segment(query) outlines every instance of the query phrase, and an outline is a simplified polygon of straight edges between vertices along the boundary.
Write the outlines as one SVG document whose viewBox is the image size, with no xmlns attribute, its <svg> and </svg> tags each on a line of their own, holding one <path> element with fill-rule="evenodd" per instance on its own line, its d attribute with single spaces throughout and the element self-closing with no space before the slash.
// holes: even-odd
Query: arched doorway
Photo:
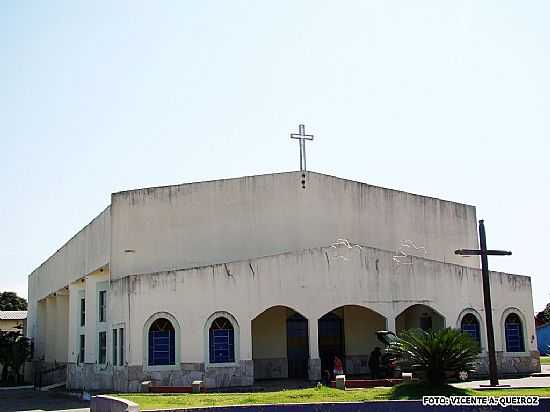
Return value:
<svg viewBox="0 0 550 412">
<path fill-rule="evenodd" d="M 339 357 L 344 365 L 344 372 L 348 375 L 369 375 L 368 360 L 370 354 L 376 346 L 383 346 L 376 336 L 376 332 L 386 328 L 386 318 L 374 311 L 358 305 L 347 305 L 333 310 L 321 317 L 318 321 L 319 354 L 323 376 L 328 372 L 332 375 L 335 356 Z"/>
<path fill-rule="evenodd" d="M 396 317 L 395 326 L 396 324 L 396 332 L 398 333 L 404 330 L 413 329 L 421 329 L 426 331 L 433 330 L 439 330 L 445 328 L 445 318 L 429 306 L 422 304 L 416 304 L 409 307 Z"/>
<path fill-rule="evenodd" d="M 288 378 L 303 379 L 308 378 L 309 341 L 308 338 L 308 323 L 307 319 L 297 313 L 295 313 L 287 318 L 287 347 L 288 369 Z"/>
<path fill-rule="evenodd" d="M 280 379 L 285 378 L 304 379 L 308 378 L 309 342 L 308 338 L 309 332 L 307 319 L 291 308 L 280 306 L 274 306 L 264 311 L 252 320 L 252 356 L 254 364 L 254 375 L 256 380 L 269 379 Z"/>
<path fill-rule="evenodd" d="M 343 307 L 338 310 L 330 312 L 319 319 L 318 324 L 319 354 L 321 361 L 322 376 L 325 376 L 325 371 L 333 372 L 333 365 L 335 357 L 340 358 L 344 363 L 345 359 L 345 342 L 344 319 Z"/>
</svg>

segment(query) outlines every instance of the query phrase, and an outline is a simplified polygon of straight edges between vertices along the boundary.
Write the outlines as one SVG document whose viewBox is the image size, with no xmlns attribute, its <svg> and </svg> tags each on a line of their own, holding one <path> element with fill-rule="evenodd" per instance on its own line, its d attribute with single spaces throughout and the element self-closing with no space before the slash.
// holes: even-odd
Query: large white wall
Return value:
<svg viewBox="0 0 550 412">
<path fill-rule="evenodd" d="M 111 248 L 111 218 L 110 207 L 108 207 L 86 226 L 76 234 L 49 258 L 31 273 L 29 277 L 29 300 L 39 300 L 54 292 L 63 288 L 80 278 L 109 263 Z"/>
<path fill-rule="evenodd" d="M 233 261 L 328 245 L 340 238 L 346 238 L 354 242 L 393 251 L 398 249 L 401 240 L 407 239 L 426 247 L 428 257 L 438 260 L 477 266 L 477 260 L 465 260 L 454 256 L 453 250 L 460 247 L 477 247 L 475 207 L 378 187 L 311 172 L 308 175 L 307 190 L 301 189 L 299 172 L 291 172 L 123 192 L 112 195 L 112 204 L 29 275 L 29 296 L 28 335 L 35 336 L 38 332 L 36 325 L 37 302 L 100 268 L 109 265 L 114 279 L 129 274 L 146 273 Z"/>
<path fill-rule="evenodd" d="M 410 240 L 427 249 L 427 258 L 460 264 L 479 265 L 476 259 L 466 260 L 454 255 L 455 248 L 477 248 L 477 229 L 475 207 L 378 187 L 311 172 L 308 174 L 307 189 L 301 189 L 299 172 L 283 173 L 146 189 L 117 193 L 112 196 L 112 275 L 114 279 L 126 275 L 194 267 L 216 263 L 228 262 L 329 245 L 339 238 L 346 238 L 353 242 L 396 252 L 402 240 Z"/>
<path fill-rule="evenodd" d="M 479 270 L 415 257 L 410 265 L 396 265 L 392 258 L 393 253 L 371 248 L 355 249 L 351 251 L 341 247 L 341 253 L 348 252 L 346 260 L 334 257 L 332 248 L 317 248 L 310 250 L 199 268 L 140 275 L 117 280 L 112 283 L 112 296 L 129 299 L 130 315 L 129 319 L 131 346 L 130 365 L 141 365 L 143 361 L 144 326 L 148 318 L 158 312 L 168 312 L 178 321 L 181 329 L 180 351 L 182 362 L 204 362 L 206 357 L 205 322 L 216 311 L 226 311 L 233 315 L 240 326 L 240 359 L 252 359 L 251 320 L 270 307 L 284 305 L 297 311 L 309 320 L 310 336 L 317 336 L 317 320 L 327 312 L 345 305 L 357 305 L 366 307 L 385 317 L 388 330 L 395 330 L 395 318 L 413 304 L 423 304 L 429 306 L 445 317 L 445 325 L 455 327 L 463 309 L 473 310 L 480 315 L 482 332 L 484 325 L 481 275 Z M 496 344 L 496 350 L 503 350 L 501 317 L 505 310 L 513 307 L 520 311 L 525 321 L 526 347 L 530 350 L 536 350 L 530 277 L 491 272 L 491 276 Z M 310 353 L 317 354 L 317 339 L 310 339 Z"/>
<path fill-rule="evenodd" d="M 38 340 L 38 336 L 43 325 L 37 325 L 38 307 L 38 302 L 50 295 L 67 287 L 73 282 L 109 263 L 111 250 L 111 209 L 108 207 L 36 269 L 28 276 L 28 304 L 27 335 Z M 42 336 L 42 343 L 47 339 Z"/>
</svg>

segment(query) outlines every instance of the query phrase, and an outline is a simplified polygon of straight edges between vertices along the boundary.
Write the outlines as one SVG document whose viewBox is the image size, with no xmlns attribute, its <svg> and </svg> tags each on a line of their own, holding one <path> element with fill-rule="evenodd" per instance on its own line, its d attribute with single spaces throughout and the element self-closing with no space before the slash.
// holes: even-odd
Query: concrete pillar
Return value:
<svg viewBox="0 0 550 412">
<path fill-rule="evenodd" d="M 321 361 L 319 357 L 318 340 L 318 320 L 314 318 L 312 319 L 308 319 L 309 333 L 309 353 L 308 376 L 309 380 L 314 381 L 320 381 L 321 377 Z"/>
<path fill-rule="evenodd" d="M 396 333 L 396 330 L 395 317 L 391 316 L 386 317 L 386 330 L 389 331 Z"/>
<path fill-rule="evenodd" d="M 68 339 L 68 362 L 76 362 L 77 358 L 78 349 L 79 349 L 76 343 L 77 341 L 77 327 L 80 326 L 80 322 L 79 316 L 77 320 L 77 318 L 80 314 L 80 310 L 78 298 L 78 292 L 77 283 L 73 283 L 69 285 L 69 298 Z"/>
<path fill-rule="evenodd" d="M 240 355 L 241 373 L 243 374 L 242 383 L 245 386 L 254 384 L 254 367 L 252 357 L 252 335 L 251 320 L 247 319 L 247 320 L 239 324 L 239 339 Z"/>
<path fill-rule="evenodd" d="M 46 310 L 45 349 L 45 361 L 54 363 L 56 356 L 56 318 L 57 314 L 56 307 L 56 296 L 50 296 L 46 298 Z"/>
<path fill-rule="evenodd" d="M 32 277 L 28 279 L 29 287 L 27 316 L 27 320 L 25 330 L 25 336 L 29 338 L 34 342 L 35 352 L 38 344 L 37 341 L 37 332 L 38 334 L 37 325 L 37 313 L 38 309 L 37 307 L 38 303 L 33 295 L 34 295 L 35 288 L 33 286 L 33 279 Z"/>
<path fill-rule="evenodd" d="M 56 301 L 55 310 L 56 314 L 55 321 L 56 338 L 55 343 L 55 358 L 56 362 L 67 363 L 69 332 L 68 324 L 69 320 L 69 300 L 68 291 L 63 290 L 56 293 Z"/>
<path fill-rule="evenodd" d="M 239 323 L 240 335 L 239 334 L 240 357 L 241 360 L 252 360 L 252 338 L 251 321 L 247 320 Z"/>
<path fill-rule="evenodd" d="M 192 382 L 192 393 L 201 393 L 202 391 L 203 381 L 199 380 L 196 380 Z"/>
<path fill-rule="evenodd" d="M 37 360 L 43 359 L 45 358 L 47 322 L 47 304 L 45 299 L 37 302 L 36 309 L 37 307 L 37 313 L 35 322 L 36 324 L 34 328 L 35 348 L 34 359 Z"/>
<path fill-rule="evenodd" d="M 335 380 L 335 385 L 336 389 L 346 390 L 346 376 L 343 374 L 340 375 L 336 375 Z"/>
</svg>

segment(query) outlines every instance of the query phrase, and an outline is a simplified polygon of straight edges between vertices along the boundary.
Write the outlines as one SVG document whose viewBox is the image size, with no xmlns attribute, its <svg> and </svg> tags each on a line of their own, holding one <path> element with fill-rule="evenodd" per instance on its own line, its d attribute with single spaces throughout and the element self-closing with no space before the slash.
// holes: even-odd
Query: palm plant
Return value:
<svg viewBox="0 0 550 412">
<path fill-rule="evenodd" d="M 435 331 L 431 330 L 427 332 L 420 329 L 413 329 L 402 332 L 390 345 L 389 352 L 397 358 L 400 365 L 405 369 L 410 369 L 423 372 L 424 378 L 430 385 L 441 385 L 445 383 L 449 372 L 471 372 L 475 370 L 478 363 L 479 349 L 479 344 L 468 334 L 456 329 L 447 328 Z"/>
</svg>

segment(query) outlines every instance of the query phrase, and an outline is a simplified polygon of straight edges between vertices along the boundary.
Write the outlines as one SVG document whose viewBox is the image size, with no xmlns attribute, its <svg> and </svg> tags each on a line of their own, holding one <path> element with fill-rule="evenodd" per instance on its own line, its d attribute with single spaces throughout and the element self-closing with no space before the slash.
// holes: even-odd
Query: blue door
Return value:
<svg viewBox="0 0 550 412">
<path fill-rule="evenodd" d="M 309 354 L 308 331 L 308 320 L 296 313 L 287 319 L 287 348 L 288 370 L 288 378 L 303 379 L 308 378 L 308 364 Z"/>
</svg>

